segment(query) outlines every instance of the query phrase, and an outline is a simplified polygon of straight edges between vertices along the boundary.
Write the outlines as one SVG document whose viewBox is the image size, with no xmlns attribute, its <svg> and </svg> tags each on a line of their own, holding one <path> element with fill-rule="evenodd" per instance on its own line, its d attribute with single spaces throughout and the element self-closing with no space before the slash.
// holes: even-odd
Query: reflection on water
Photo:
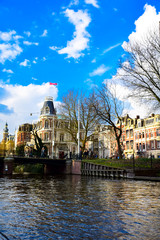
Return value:
<svg viewBox="0 0 160 240">
<path fill-rule="evenodd" d="M 40 177 L 8 178 L 0 178 L 0 231 L 7 236 L 10 240 L 15 239 L 77 239 L 145 239 L 147 240 L 152 239 L 156 240 L 160 239 L 160 182 L 117 180 L 112 180 L 99 178 L 75 176 L 44 177 Z"/>
</svg>

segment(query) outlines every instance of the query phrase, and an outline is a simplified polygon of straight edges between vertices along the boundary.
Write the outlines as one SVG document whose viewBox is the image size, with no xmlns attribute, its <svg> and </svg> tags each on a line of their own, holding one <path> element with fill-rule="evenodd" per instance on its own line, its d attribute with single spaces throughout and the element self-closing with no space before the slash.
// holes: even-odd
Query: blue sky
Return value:
<svg viewBox="0 0 160 240">
<path fill-rule="evenodd" d="M 118 61 L 124 53 L 122 45 L 124 41 L 128 41 L 129 36 L 134 32 L 138 34 L 138 26 L 144 24 L 144 29 L 148 24 L 144 17 L 141 22 L 137 20 L 137 26 L 135 21 L 145 15 L 151 23 L 154 17 L 159 17 L 160 7 L 160 1 L 154 0 L 129 0 L 114 0 L 110 1 L 106 0 L 41 0 L 0 0 L 0 104 L 0 130 L 1 134 L 7 120 L 12 134 L 19 124 L 26 122 L 31 122 L 36 119 L 38 115 L 30 119 L 29 112 L 38 112 L 42 106 L 45 96 L 53 96 L 55 102 L 60 102 L 63 96 L 68 90 L 75 89 L 75 90 L 82 89 L 87 91 L 95 85 L 99 85 L 106 79 L 111 79 L 116 73 L 118 66 Z M 58 83 L 58 86 L 49 86 L 48 82 Z"/>
</svg>

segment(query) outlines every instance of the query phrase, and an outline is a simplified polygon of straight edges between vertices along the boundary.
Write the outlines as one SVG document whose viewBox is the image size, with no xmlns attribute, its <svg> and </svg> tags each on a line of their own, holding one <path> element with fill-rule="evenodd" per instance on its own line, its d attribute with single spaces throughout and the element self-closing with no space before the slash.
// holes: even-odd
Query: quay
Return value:
<svg viewBox="0 0 160 240">
<path fill-rule="evenodd" d="M 158 176 L 159 170 L 145 170 L 125 169 L 115 168 L 93 163 L 84 162 L 80 160 L 68 159 L 54 159 L 44 158 L 24 157 L 8 157 L 4 158 L 0 158 L 0 176 L 9 175 L 13 175 L 15 166 L 21 165 L 32 164 L 42 164 L 43 166 L 43 173 L 46 174 L 68 174 L 88 176 L 102 177 L 106 178 L 127 179 L 139 180 L 143 180 L 160 181 L 160 177 Z"/>
</svg>

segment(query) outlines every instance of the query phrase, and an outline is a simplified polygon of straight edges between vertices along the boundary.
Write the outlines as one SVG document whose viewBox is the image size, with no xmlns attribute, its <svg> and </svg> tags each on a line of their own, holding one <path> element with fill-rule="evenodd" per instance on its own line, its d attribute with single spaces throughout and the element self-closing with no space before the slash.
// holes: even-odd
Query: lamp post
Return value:
<svg viewBox="0 0 160 240">
<path fill-rule="evenodd" d="M 52 140 L 52 145 L 51 143 L 52 147 L 52 158 L 54 158 L 54 115 L 53 118 L 53 126 L 52 131 L 53 129 Z"/>
<path fill-rule="evenodd" d="M 78 150 L 77 148 L 78 156 L 78 160 L 80 156 L 80 100 L 78 100 L 78 131 L 77 135 L 78 141 Z"/>
</svg>

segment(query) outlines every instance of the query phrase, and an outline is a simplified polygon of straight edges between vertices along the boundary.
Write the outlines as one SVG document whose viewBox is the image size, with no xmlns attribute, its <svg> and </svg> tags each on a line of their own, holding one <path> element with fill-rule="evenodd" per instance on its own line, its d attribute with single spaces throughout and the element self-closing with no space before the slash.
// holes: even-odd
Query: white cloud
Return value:
<svg viewBox="0 0 160 240">
<path fill-rule="evenodd" d="M 72 5 L 78 5 L 79 4 L 79 0 L 72 0 L 69 5 L 70 8 Z"/>
<path fill-rule="evenodd" d="M 23 44 L 26 45 L 31 46 L 29 45 L 34 45 L 38 46 L 40 44 L 36 42 L 23 41 Z"/>
<path fill-rule="evenodd" d="M 95 58 L 90 62 L 92 63 L 96 63 L 96 58 Z"/>
<path fill-rule="evenodd" d="M 37 78 L 32 77 L 32 80 L 37 81 Z"/>
<path fill-rule="evenodd" d="M 7 60 L 11 61 L 17 57 L 17 55 L 18 55 L 22 52 L 22 48 L 17 44 L 4 43 L 0 44 L 0 63 L 4 63 Z"/>
<path fill-rule="evenodd" d="M 160 11 L 157 15 L 156 11 L 155 7 L 154 7 L 150 5 L 146 4 L 144 7 L 144 12 L 135 22 L 135 27 L 136 25 L 135 31 L 130 34 L 128 38 L 129 39 L 129 43 L 139 42 L 143 41 L 144 36 L 147 36 L 147 34 L 153 31 L 153 30 L 158 33 L 159 31 Z M 127 41 L 122 44 L 122 48 L 127 49 L 128 45 Z"/>
<path fill-rule="evenodd" d="M 68 17 L 70 22 L 75 25 L 75 31 L 73 34 L 73 40 L 67 42 L 67 46 L 66 47 L 59 50 L 58 53 L 61 54 L 67 54 L 67 58 L 69 58 L 73 57 L 74 59 L 78 59 L 79 57 L 85 55 L 81 52 L 90 46 L 88 46 L 90 36 L 86 29 L 91 21 L 91 19 L 89 15 L 86 11 L 78 10 L 76 13 L 75 11 L 70 9 L 66 9 L 65 13 L 64 11 L 66 17 Z"/>
<path fill-rule="evenodd" d="M 29 38 L 31 34 L 31 32 L 27 31 L 24 31 L 24 35 L 25 33 Z"/>
<path fill-rule="evenodd" d="M 5 32 L 0 31 L 0 39 L 1 43 L 0 44 L 0 63 L 4 64 L 6 60 L 12 61 L 14 59 L 22 52 L 22 48 L 19 45 L 18 39 L 23 38 L 22 36 L 18 35 L 16 35 L 16 31 L 15 30 L 11 30 L 13 31 Z"/>
<path fill-rule="evenodd" d="M 1 121 L 0 128 L 1 126 L 0 133 L 4 132 L 3 131 L 3 129 L 7 119 L 8 126 L 9 128 L 9 133 L 14 134 L 15 127 L 17 129 L 20 124 L 27 123 L 31 123 L 36 120 L 38 120 L 39 114 L 35 115 L 30 116 L 30 113 L 38 112 L 39 113 L 44 101 L 45 97 L 48 96 L 52 96 L 54 100 L 55 99 L 56 99 L 58 94 L 58 90 L 55 85 L 54 88 L 47 83 L 43 83 L 42 85 L 38 85 L 32 84 L 26 86 L 18 85 L 12 85 L 0 83 L 0 88 L 3 88 L 6 93 L 5 99 L 0 100 L 0 104 L 3 104 L 13 111 L 13 113 L 9 114 L 10 115 L 1 112 L 0 115 L 0 123 Z"/>
<path fill-rule="evenodd" d="M 54 51 L 57 51 L 59 48 L 56 46 L 50 46 L 49 48 Z"/>
<path fill-rule="evenodd" d="M 12 40 L 14 34 L 15 36 L 16 32 L 17 31 L 13 30 L 9 32 L 1 32 L 0 30 L 0 40 L 4 41 L 8 41 Z"/>
<path fill-rule="evenodd" d="M 87 4 L 90 4 L 97 8 L 99 8 L 99 6 L 97 2 L 97 0 L 85 0 L 86 5 Z"/>
<path fill-rule="evenodd" d="M 1 71 L 4 72 L 12 74 L 15 73 L 10 69 L 5 69 L 5 68 Z"/>
<path fill-rule="evenodd" d="M 111 68 L 107 67 L 103 64 L 100 66 L 91 73 L 88 75 L 92 76 L 90 77 L 98 75 L 99 76 L 103 75 L 103 74 Z"/>
<path fill-rule="evenodd" d="M 25 66 L 23 67 L 30 66 L 30 61 L 27 59 L 24 60 L 24 61 L 20 63 L 20 66 Z"/>
<path fill-rule="evenodd" d="M 42 37 L 46 37 L 48 33 L 48 30 L 47 32 L 46 28 L 41 36 Z"/>
<path fill-rule="evenodd" d="M 118 10 L 117 8 L 113 8 L 113 9 L 116 13 Z"/>
<path fill-rule="evenodd" d="M 35 65 L 37 63 L 38 57 L 35 57 L 33 61 L 32 61 Z"/>
</svg>

